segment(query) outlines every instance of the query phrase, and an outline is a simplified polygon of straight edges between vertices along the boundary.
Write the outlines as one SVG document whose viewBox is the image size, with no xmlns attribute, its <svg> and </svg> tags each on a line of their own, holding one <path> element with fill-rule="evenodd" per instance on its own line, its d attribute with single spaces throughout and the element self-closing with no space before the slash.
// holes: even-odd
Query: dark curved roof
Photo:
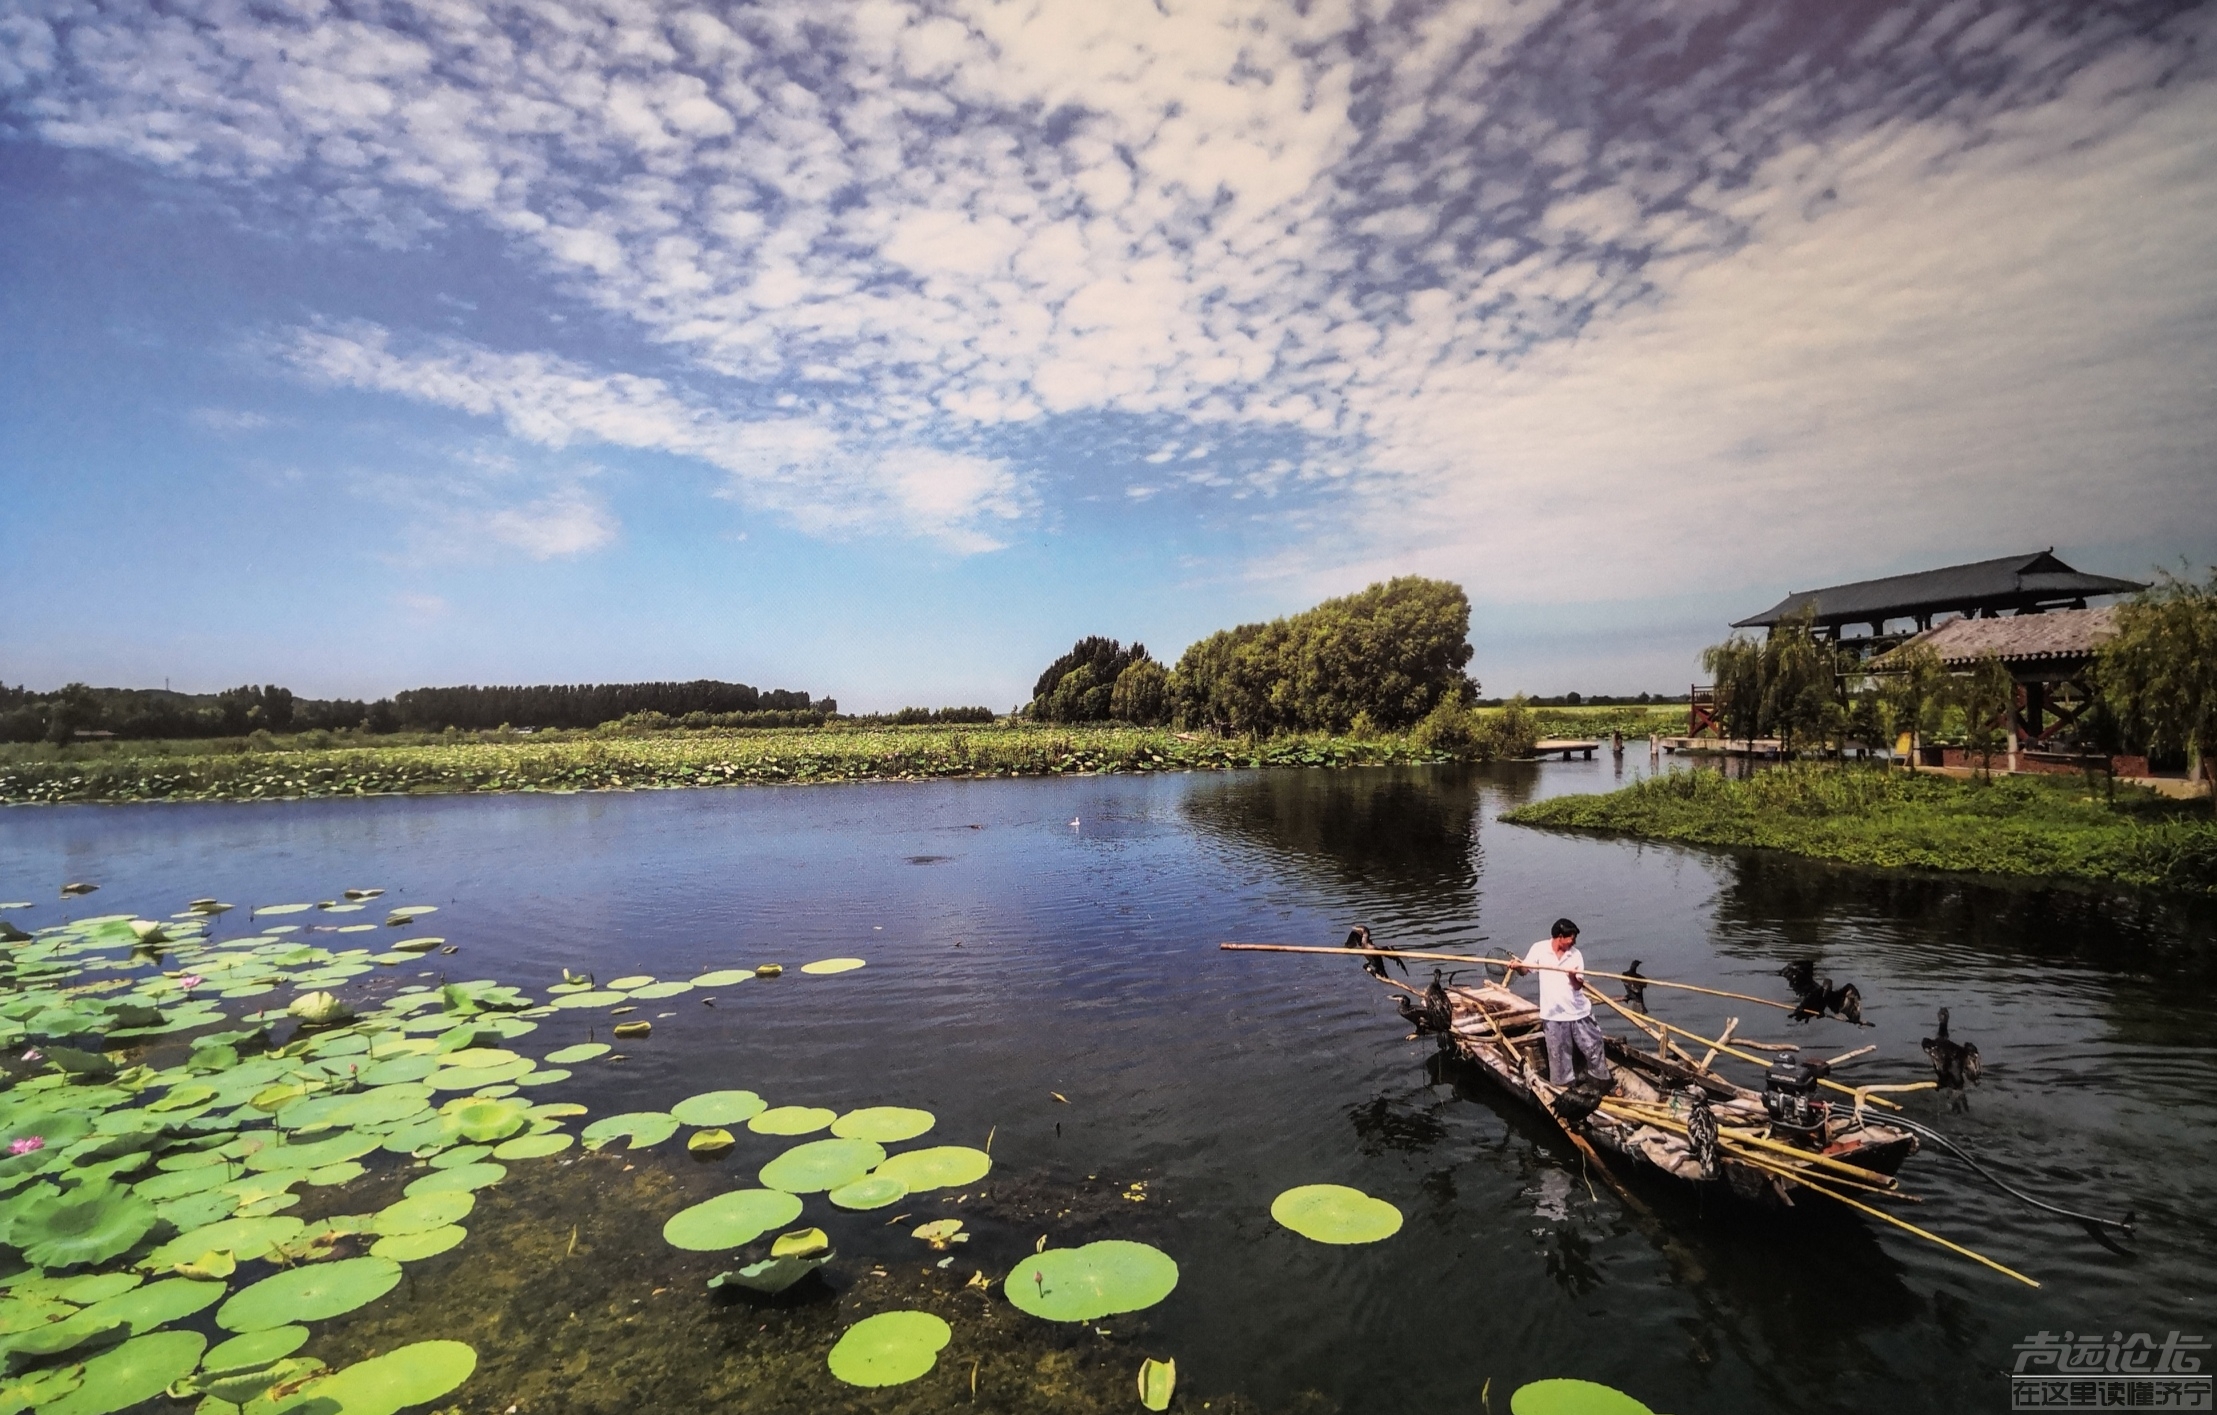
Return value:
<svg viewBox="0 0 2217 1415">
<path fill-rule="evenodd" d="M 1791 594 L 1763 613 L 1735 622 L 1733 628 L 1770 627 L 1814 604 L 1816 625 L 1830 627 L 1947 612 L 1969 615 L 1984 611 L 2020 610 L 2071 603 L 2088 597 L 2132 593 L 2146 587 L 2136 582 L 2079 572 L 2058 559 L 2051 550 L 1859 582 Z"/>
</svg>

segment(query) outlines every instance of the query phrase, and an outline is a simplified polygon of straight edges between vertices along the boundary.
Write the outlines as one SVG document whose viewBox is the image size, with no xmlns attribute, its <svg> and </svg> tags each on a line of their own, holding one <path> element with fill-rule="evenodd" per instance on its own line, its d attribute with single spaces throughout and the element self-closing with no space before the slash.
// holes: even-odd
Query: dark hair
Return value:
<svg viewBox="0 0 2217 1415">
<path fill-rule="evenodd" d="M 1576 937 L 1580 931 L 1577 925 L 1571 920 L 1567 918 L 1557 918 L 1551 929 L 1551 937 Z"/>
</svg>

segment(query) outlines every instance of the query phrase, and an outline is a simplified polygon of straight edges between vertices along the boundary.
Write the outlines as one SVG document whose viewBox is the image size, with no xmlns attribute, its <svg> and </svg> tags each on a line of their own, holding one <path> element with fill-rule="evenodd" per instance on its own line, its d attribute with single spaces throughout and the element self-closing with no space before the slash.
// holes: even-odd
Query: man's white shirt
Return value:
<svg viewBox="0 0 2217 1415">
<path fill-rule="evenodd" d="M 1544 1021 L 1570 1021 L 1587 1018 L 1592 1010 L 1591 1003 L 1571 985 L 1569 973 L 1560 971 L 1538 971 L 1541 1016 Z M 1558 957 L 1550 939 L 1532 944 L 1523 961 L 1547 969 L 1571 969 L 1583 974 L 1585 966 L 1581 951 L 1575 946 Z"/>
</svg>

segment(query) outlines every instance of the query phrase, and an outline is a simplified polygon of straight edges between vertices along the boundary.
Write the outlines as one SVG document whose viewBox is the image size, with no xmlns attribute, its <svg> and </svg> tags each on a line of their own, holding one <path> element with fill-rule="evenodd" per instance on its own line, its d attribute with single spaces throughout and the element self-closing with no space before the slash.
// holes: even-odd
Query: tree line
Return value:
<svg viewBox="0 0 2217 1415">
<path fill-rule="evenodd" d="M 728 725 L 772 725 L 807 716 L 817 721 L 838 710 L 834 698 L 812 699 L 808 692 L 705 680 L 687 682 L 431 688 L 408 690 L 380 700 L 306 699 L 279 685 L 244 685 L 218 693 L 195 695 L 156 690 L 94 688 L 78 682 L 48 694 L 0 684 L 0 741 L 63 743 L 88 732 L 135 739 L 203 738 L 349 729 L 375 733 L 516 728 L 587 728 L 645 714 Z"/>
<path fill-rule="evenodd" d="M 1467 642 L 1470 610 L 1467 594 L 1452 582 L 1402 576 L 1273 621 L 1240 625 L 1211 635 L 1187 648 L 1173 668 L 1166 668 L 1142 646 L 1093 635 L 1080 640 L 1039 674 L 1025 717 L 1060 724 L 1111 721 L 1265 736 L 1290 731 L 1364 734 L 1412 729 L 1443 708 L 1468 708 L 1479 687 L 1464 671 L 1474 652 Z"/>
</svg>

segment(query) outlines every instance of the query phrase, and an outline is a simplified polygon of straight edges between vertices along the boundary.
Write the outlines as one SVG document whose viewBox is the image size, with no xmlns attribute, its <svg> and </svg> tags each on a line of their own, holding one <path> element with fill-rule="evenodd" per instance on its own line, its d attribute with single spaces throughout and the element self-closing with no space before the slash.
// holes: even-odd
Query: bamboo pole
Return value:
<svg viewBox="0 0 2217 1415">
<path fill-rule="evenodd" d="M 1674 1033 L 1738 1059 L 1767 1069 L 1771 1063 L 1763 1058 L 1752 1055 L 1657 1018 L 1649 1017 L 1647 1020 Z M 1829 1089 L 1852 1096 L 1858 1095 L 1857 1089 L 1829 1079 L 1819 1079 L 1818 1084 Z M 1892 1109 L 1899 1109 L 1899 1105 L 1872 1094 L 1869 1098 L 1870 1104 Z M 1596 997 L 1615 1008 L 1617 1003 L 1602 994 L 1594 993 Z"/>
<path fill-rule="evenodd" d="M 1807 1178 L 1802 1183 L 1810 1189 L 1865 1213 L 1876 1216 L 1887 1222 L 2034 1288 L 2039 1288 L 2041 1283 L 2000 1263 L 1895 1216 L 1828 1189 Z"/>
<path fill-rule="evenodd" d="M 1224 942 L 1219 945 L 1221 951 L 1250 951 L 1347 956 L 1374 956 L 1416 961 L 1442 962 L 1581 974 L 1585 976 L 1632 982 L 1753 1003 L 1791 1012 L 1796 1010 L 1796 1005 L 1734 992 L 1664 980 L 1588 969 L 1577 970 L 1550 965 L 1525 963 L 1520 960 L 1478 957 L 1425 951 L 1259 943 Z"/>
<path fill-rule="evenodd" d="M 1719 1034 L 1718 1040 L 1719 1046 L 1730 1041 L 1739 1023 L 1740 1018 L 1732 1017 L 1727 1019 L 1726 1024 Z M 1718 1050 L 1713 1047 L 1704 1056 L 1699 1064 L 1698 1069 L 1706 1071 L 1710 1068 L 1718 1054 Z"/>
</svg>

